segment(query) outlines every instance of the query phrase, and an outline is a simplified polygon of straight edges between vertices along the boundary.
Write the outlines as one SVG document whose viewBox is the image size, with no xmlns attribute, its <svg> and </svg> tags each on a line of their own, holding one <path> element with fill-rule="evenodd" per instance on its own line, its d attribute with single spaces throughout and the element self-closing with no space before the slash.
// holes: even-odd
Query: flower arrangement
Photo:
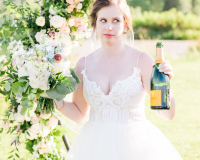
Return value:
<svg viewBox="0 0 200 160">
<path fill-rule="evenodd" d="M 53 104 L 54 99 L 60 101 L 68 94 L 76 90 L 80 80 L 76 74 L 76 70 L 71 67 L 70 58 L 74 48 L 80 45 L 79 40 L 89 38 L 91 34 L 91 30 L 88 25 L 87 14 L 89 8 L 93 0 L 36 0 L 36 3 L 40 6 L 38 10 L 33 11 L 28 3 L 18 7 L 13 1 L 5 0 L 4 5 L 16 11 L 10 19 L 6 19 L 0 27 L 0 34 L 2 37 L 0 40 L 1 47 L 0 52 L 0 93 L 4 95 L 6 101 L 10 104 L 5 113 L 0 134 L 4 130 L 9 130 L 6 132 L 16 136 L 11 141 L 11 145 L 15 145 L 16 150 L 11 151 L 12 155 L 8 158 L 16 157 L 21 158 L 18 153 L 19 149 L 21 135 L 25 137 L 26 149 L 30 151 L 30 159 L 64 159 L 64 153 L 61 148 L 59 138 L 65 134 L 66 129 L 59 125 L 57 117 L 54 114 L 56 111 Z"/>
</svg>

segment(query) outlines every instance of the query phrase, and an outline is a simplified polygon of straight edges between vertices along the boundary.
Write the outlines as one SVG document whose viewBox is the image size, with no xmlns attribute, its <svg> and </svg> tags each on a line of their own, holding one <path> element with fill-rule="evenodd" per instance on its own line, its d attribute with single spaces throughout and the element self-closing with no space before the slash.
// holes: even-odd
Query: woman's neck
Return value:
<svg viewBox="0 0 200 160">
<path fill-rule="evenodd" d="M 126 45 L 123 43 L 118 43 L 118 44 L 111 46 L 106 45 L 102 45 L 102 46 L 99 50 L 102 56 L 106 58 L 109 58 L 121 56 L 125 51 Z"/>
</svg>

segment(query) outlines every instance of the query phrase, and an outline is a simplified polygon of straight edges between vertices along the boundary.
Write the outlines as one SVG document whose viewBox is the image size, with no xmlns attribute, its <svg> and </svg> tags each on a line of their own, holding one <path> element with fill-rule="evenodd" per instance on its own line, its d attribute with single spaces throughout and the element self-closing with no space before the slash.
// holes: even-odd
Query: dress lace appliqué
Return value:
<svg viewBox="0 0 200 160">
<path fill-rule="evenodd" d="M 89 80 L 85 72 L 86 68 L 80 73 L 83 74 L 83 94 L 85 99 L 90 106 L 91 108 L 90 107 L 89 121 L 92 121 L 101 124 L 110 124 L 114 125 L 121 124 L 125 124 L 130 123 L 136 121 L 145 120 L 144 107 L 145 92 L 142 85 L 141 79 L 139 73 L 141 72 L 139 68 L 135 67 L 134 68 L 134 72 L 130 76 L 123 80 L 119 80 L 113 85 L 111 90 L 109 94 L 105 95 L 101 90 L 99 85 L 98 87 L 96 83 Z"/>
</svg>

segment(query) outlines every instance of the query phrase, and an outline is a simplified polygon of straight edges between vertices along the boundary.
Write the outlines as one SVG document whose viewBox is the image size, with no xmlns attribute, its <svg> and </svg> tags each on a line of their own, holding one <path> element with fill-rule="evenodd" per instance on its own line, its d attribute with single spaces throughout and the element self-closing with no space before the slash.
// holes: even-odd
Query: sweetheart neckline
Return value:
<svg viewBox="0 0 200 160">
<path fill-rule="evenodd" d="M 84 71 L 84 74 L 88 82 L 89 81 L 91 83 L 95 84 L 95 85 L 100 91 L 103 95 L 103 96 L 107 97 L 111 95 L 112 92 L 114 87 L 119 83 L 127 80 L 131 77 L 136 73 L 138 72 L 136 70 L 135 72 L 135 68 L 138 69 L 139 69 L 140 72 L 141 70 L 141 69 L 137 67 L 135 67 L 134 66 L 134 70 L 132 74 L 130 75 L 126 78 L 122 80 L 117 80 L 115 84 L 113 84 L 110 91 L 107 95 L 101 90 L 100 85 L 99 87 L 95 81 L 90 81 L 88 78 L 86 72 L 85 74 L 85 70 L 88 68 L 86 68 L 83 70 L 81 71 Z"/>
</svg>

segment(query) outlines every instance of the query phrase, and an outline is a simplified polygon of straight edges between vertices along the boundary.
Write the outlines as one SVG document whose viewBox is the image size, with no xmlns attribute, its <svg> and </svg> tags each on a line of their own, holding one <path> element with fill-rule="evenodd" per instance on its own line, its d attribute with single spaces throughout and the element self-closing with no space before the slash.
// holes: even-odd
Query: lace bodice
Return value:
<svg viewBox="0 0 200 160">
<path fill-rule="evenodd" d="M 146 120 L 145 115 L 144 108 L 145 108 L 144 104 L 145 96 L 146 94 L 142 85 L 142 83 L 141 78 L 139 73 L 141 72 L 140 68 L 134 67 L 134 72 L 130 76 L 123 80 L 118 80 L 113 86 L 109 94 L 105 95 L 101 90 L 99 85 L 98 87 L 96 83 L 89 80 L 86 74 L 86 68 L 80 73 L 83 74 L 83 94 L 86 101 L 89 104 L 90 108 L 89 120 L 90 122 L 94 122 L 100 124 L 112 124 L 110 125 L 128 124 L 137 121 Z"/>
</svg>

